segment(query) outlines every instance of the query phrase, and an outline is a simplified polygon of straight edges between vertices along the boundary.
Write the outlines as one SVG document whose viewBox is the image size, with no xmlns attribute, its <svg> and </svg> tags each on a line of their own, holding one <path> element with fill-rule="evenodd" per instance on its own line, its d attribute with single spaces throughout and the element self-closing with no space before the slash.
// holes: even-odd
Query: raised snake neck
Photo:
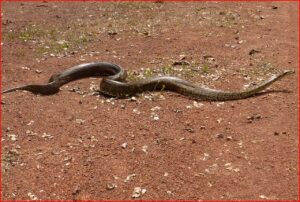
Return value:
<svg viewBox="0 0 300 202">
<path fill-rule="evenodd" d="M 250 97 L 264 90 L 274 82 L 289 74 L 294 73 L 294 70 L 286 70 L 279 74 L 271 76 L 271 77 L 255 87 L 236 92 L 218 90 L 200 87 L 189 82 L 176 77 L 167 76 L 155 77 L 150 78 L 134 82 L 126 82 L 127 73 L 124 69 L 117 65 L 105 62 L 94 62 L 78 65 L 70 68 L 60 73 L 51 76 L 47 84 L 41 85 L 27 85 L 13 88 L 3 91 L 2 93 L 12 92 L 18 90 L 24 90 L 29 91 L 35 94 L 50 95 L 59 92 L 59 88 L 66 83 L 76 80 L 88 77 L 103 77 L 103 78 L 100 84 L 100 92 L 110 96 L 122 98 L 130 96 L 147 91 L 159 91 L 166 90 L 176 92 L 191 97 L 202 100 L 221 101 L 243 99 Z"/>
</svg>

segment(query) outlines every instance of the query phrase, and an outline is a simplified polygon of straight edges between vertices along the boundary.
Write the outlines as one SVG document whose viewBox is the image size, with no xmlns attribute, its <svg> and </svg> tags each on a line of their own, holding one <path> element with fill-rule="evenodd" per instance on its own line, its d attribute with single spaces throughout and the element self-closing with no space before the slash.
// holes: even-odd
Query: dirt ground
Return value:
<svg viewBox="0 0 300 202">
<path fill-rule="evenodd" d="M 135 199 L 152 200 L 156 199 L 223 200 L 249 199 L 254 200 L 298 200 L 298 109 L 298 3 L 287 2 L 243 3 L 208 2 L 190 3 L 157 2 L 145 3 L 51 2 L 2 2 L 2 90 L 23 84 L 46 83 L 50 76 L 71 66 L 92 61 L 106 61 L 118 64 L 129 71 L 129 80 L 162 74 L 179 76 L 196 83 L 223 90 L 237 90 L 259 83 L 274 73 L 293 68 L 297 72 L 273 84 L 269 89 L 289 92 L 271 92 L 244 100 L 221 102 L 204 102 L 170 92 L 144 93 L 128 99 L 112 99 L 104 97 L 96 92 L 101 79 L 90 78 L 72 82 L 62 87 L 58 94 L 50 96 L 40 96 L 21 91 L 2 95 L 2 199 L 42 200 Z"/>
</svg>

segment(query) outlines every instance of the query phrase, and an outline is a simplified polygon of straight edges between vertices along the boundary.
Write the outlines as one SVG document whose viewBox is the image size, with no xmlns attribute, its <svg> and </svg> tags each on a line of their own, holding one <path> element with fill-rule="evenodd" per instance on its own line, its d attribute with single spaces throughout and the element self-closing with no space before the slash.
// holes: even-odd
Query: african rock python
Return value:
<svg viewBox="0 0 300 202">
<path fill-rule="evenodd" d="M 197 86 L 189 82 L 176 77 L 167 76 L 155 77 L 150 78 L 134 82 L 126 82 L 127 73 L 124 69 L 117 65 L 104 62 L 94 62 L 92 63 L 87 63 L 72 67 L 60 73 L 51 76 L 47 84 L 41 85 L 27 85 L 13 88 L 3 91 L 2 93 L 12 92 L 18 90 L 24 90 L 29 91 L 35 94 L 50 95 L 59 92 L 59 88 L 66 83 L 76 80 L 88 77 L 103 77 L 102 81 L 100 84 L 100 92 L 107 95 L 115 97 L 122 98 L 147 91 L 159 91 L 166 90 L 176 92 L 191 97 L 202 100 L 221 101 L 243 99 L 250 97 L 264 90 L 274 82 L 289 74 L 294 73 L 294 70 L 286 70 L 279 74 L 273 76 L 255 87 L 244 90 L 245 91 L 233 92 L 210 89 Z"/>
</svg>

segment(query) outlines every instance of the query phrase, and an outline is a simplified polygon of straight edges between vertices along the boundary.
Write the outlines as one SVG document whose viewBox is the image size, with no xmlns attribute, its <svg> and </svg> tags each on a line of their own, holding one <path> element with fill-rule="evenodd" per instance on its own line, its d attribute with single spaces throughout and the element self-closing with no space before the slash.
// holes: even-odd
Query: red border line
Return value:
<svg viewBox="0 0 300 202">
<path fill-rule="evenodd" d="M 298 183 L 298 199 L 299 201 L 300 193 L 300 175 L 299 171 L 300 155 L 300 119 L 299 121 L 300 113 L 299 107 L 300 105 L 300 70 L 299 72 L 300 66 L 300 4 L 298 1 L 298 178 L 299 176 Z"/>
<path fill-rule="evenodd" d="M 299 2 L 300 0 L 160 0 L 163 2 L 230 2 L 228 3 L 237 2 Z M 47 2 L 156 2 L 159 0 L 47 0 Z M 3 2 L 43 2 L 43 0 L 0 0 Z"/>
<path fill-rule="evenodd" d="M 199 200 L 79 200 L 75 200 L 75 202 L 115 202 L 161 202 L 165 201 L 180 202 L 199 202 Z M 250 202 L 283 202 L 295 202 L 298 200 L 200 200 L 202 202 L 227 202 L 225 201 L 234 202 L 245 202 L 249 201 Z M 74 200 L 38 200 L 36 201 L 49 202 L 74 202 Z M 5 202 L 28 202 L 32 200 L 30 200 L 5 200 Z"/>
<path fill-rule="evenodd" d="M 217 0 L 219 1 L 210 0 L 161 0 L 164 2 L 221 2 L 278 2 L 298 2 L 298 162 L 300 162 L 300 157 L 299 153 L 300 149 L 300 121 L 299 123 L 300 112 L 299 108 L 300 104 L 300 73 L 299 68 L 300 70 L 300 60 L 299 62 L 300 54 L 300 34 L 299 36 L 300 30 L 300 5 L 299 0 L 261 0 L 263 1 L 257 0 Z M 158 0 L 46 0 L 49 2 L 155 2 Z M 0 28 L 0 40 L 2 44 L 2 41 L 2 2 L 43 2 L 43 0 L 1 0 L 0 7 L 0 14 L 1 12 L 0 21 L 1 19 Z M 2 46 L 1 44 L 0 51 L 0 88 L 2 92 Z M 300 178 L 299 167 L 298 170 L 298 200 L 277 200 L 275 202 L 286 201 L 299 201 L 300 191 Z M 2 169 L 0 169 L 0 201 L 2 201 Z M 2 104 L 0 104 L 0 122 L 1 126 L 0 137 L 2 140 Z M 67 202 L 71 202 L 74 200 L 44 200 L 42 201 L 57 202 L 65 201 Z M 12 201 L 27 202 L 31 200 L 4 200 L 8 202 Z M 110 202 L 114 201 L 117 202 L 121 202 L 121 200 L 106 200 L 102 200 L 103 202 Z M 87 202 L 102 201 L 98 200 L 78 200 L 81 201 Z M 210 202 L 223 202 L 227 200 L 210 200 Z M 179 202 L 183 201 L 190 202 L 194 200 L 175 200 Z M 0 144 L 0 154 L 2 154 L 2 141 Z M 148 201 L 155 202 L 161 200 L 142 200 L 148 202 Z M 260 202 L 263 200 L 248 200 L 254 202 Z M 132 201 L 136 202 L 136 200 L 122 200 L 123 201 L 131 202 Z M 234 202 L 241 201 L 245 201 L 243 200 L 229 200 Z M 0 100 L 2 103 L 2 93 L 0 93 Z M 0 155 L 1 164 L 2 162 L 2 155 Z M 268 202 L 274 201 L 276 200 L 268 200 Z"/>
<path fill-rule="evenodd" d="M 1 140 L 0 145 L 0 160 L 1 164 L 0 175 L 0 198 L 2 201 L 2 94 L 1 92 L 0 94 L 0 102 L 1 100 L 0 107 L 0 126 L 1 124 L 0 137 Z M 2 93 L 2 90 L 2 57 L 2 1 L 0 4 L 0 37 L 0 43 L 1 41 L 0 48 L 0 89 Z"/>
</svg>

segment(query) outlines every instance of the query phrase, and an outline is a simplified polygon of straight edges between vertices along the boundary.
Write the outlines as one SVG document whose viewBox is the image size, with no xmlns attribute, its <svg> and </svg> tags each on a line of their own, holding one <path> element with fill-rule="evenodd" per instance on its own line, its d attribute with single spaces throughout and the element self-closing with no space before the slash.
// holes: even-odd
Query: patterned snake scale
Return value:
<svg viewBox="0 0 300 202">
<path fill-rule="evenodd" d="M 271 77 L 260 84 L 246 90 L 235 92 L 218 90 L 200 87 L 177 77 L 165 76 L 154 77 L 134 82 L 126 82 L 127 73 L 124 69 L 117 65 L 105 62 L 92 62 L 74 66 L 60 73 L 51 76 L 47 84 L 39 85 L 26 85 L 9 89 L 2 92 L 3 93 L 12 92 L 18 90 L 24 90 L 29 91 L 35 94 L 47 95 L 51 95 L 59 92 L 61 86 L 69 82 L 88 77 L 103 77 L 103 78 L 100 84 L 100 92 L 106 95 L 114 97 L 123 98 L 147 91 L 161 91 L 166 90 L 176 92 L 183 95 L 197 99 L 212 101 L 222 101 L 244 99 L 255 95 L 259 93 L 276 81 L 289 74 L 294 73 L 294 70 L 286 70 L 279 74 L 271 76 Z"/>
</svg>

